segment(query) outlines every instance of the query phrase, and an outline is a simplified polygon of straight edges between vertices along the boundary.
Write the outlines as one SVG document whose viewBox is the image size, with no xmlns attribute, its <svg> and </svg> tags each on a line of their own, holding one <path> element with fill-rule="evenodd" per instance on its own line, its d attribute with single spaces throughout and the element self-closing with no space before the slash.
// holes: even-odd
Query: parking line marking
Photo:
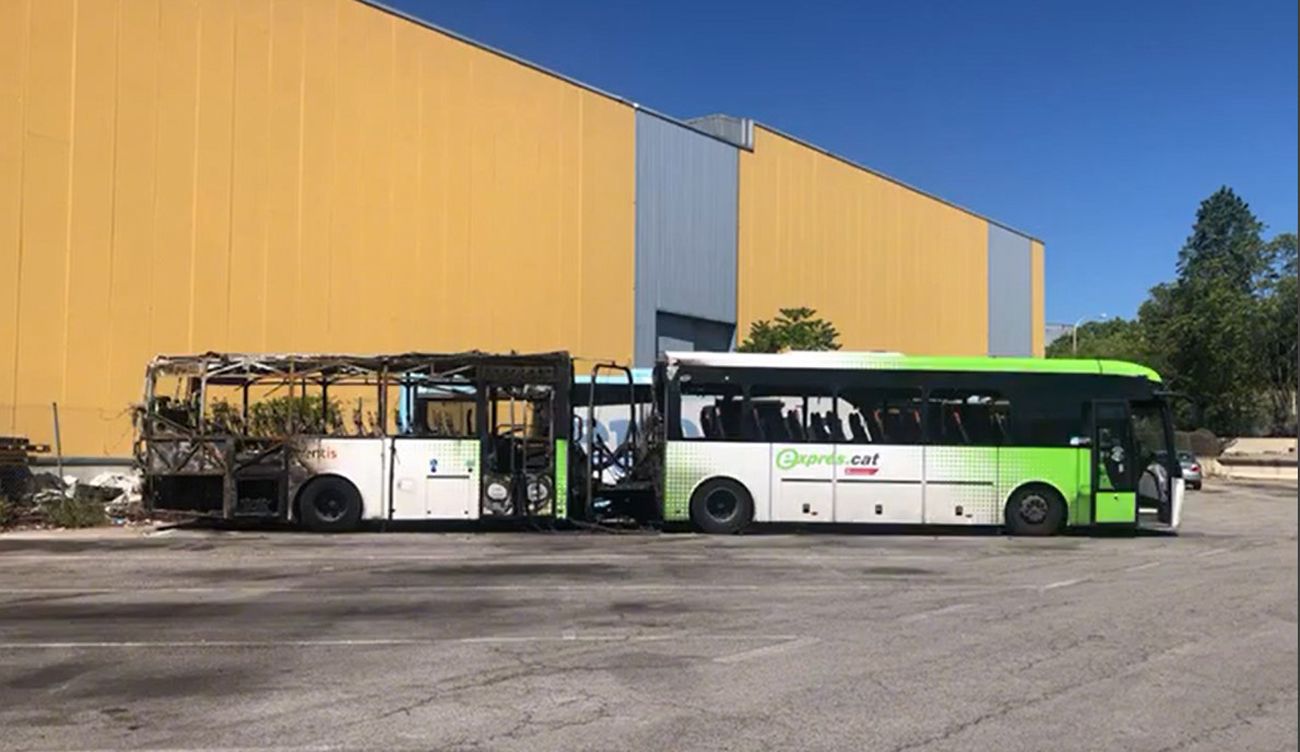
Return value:
<svg viewBox="0 0 1300 752">
<path fill-rule="evenodd" d="M 729 634 L 697 634 L 681 633 L 646 635 L 593 634 L 589 635 L 567 633 L 559 635 L 537 635 L 410 639 L 395 638 L 296 640 L 226 640 L 92 641 L 0 642 L 0 650 L 131 649 L 201 648 L 206 649 L 269 648 L 294 647 L 302 648 L 321 647 L 382 647 L 493 644 L 555 643 L 585 642 L 590 643 L 637 643 L 693 640 L 739 642 L 752 641 L 775 641 L 784 643 L 798 640 L 796 635 Z"/>
<path fill-rule="evenodd" d="M 202 561 L 201 554 L 224 553 L 218 548 L 195 551 L 191 553 L 102 550 L 76 554 L 45 553 L 41 554 L 9 553 L 0 547 L 0 554 L 7 563 L 20 562 L 44 563 L 66 561 L 83 563 L 107 558 L 114 563 L 153 563 Z M 577 564 L 599 564 L 654 561 L 709 561 L 713 558 L 704 552 L 674 550 L 666 552 L 633 552 L 601 554 L 574 554 L 570 552 L 557 552 L 552 555 L 532 553 L 511 558 L 511 564 L 544 564 L 559 561 Z M 795 563 L 814 562 L 861 564 L 865 561 L 904 560 L 951 560 L 951 555 L 892 553 L 868 550 L 850 555 L 809 555 L 793 553 L 771 553 L 733 549 L 733 559 L 749 562 Z M 372 563 L 447 562 L 470 566 L 492 567 L 494 559 L 468 559 L 462 554 L 415 554 L 353 555 L 345 549 L 339 550 L 349 556 L 349 561 Z M 301 563 L 320 562 L 333 564 L 338 561 L 338 553 L 324 552 L 319 554 L 276 556 L 277 561 Z M 254 554 L 268 553 L 272 549 L 264 547 L 253 550 Z"/>
<path fill-rule="evenodd" d="M 663 592 L 709 593 L 714 592 L 771 592 L 824 594 L 831 593 L 880 591 L 890 583 L 872 582 L 870 583 L 742 585 L 738 584 L 684 584 L 662 583 L 608 585 L 572 585 L 550 584 L 508 585 L 439 585 L 318 587 L 254 586 L 199 587 L 78 588 L 64 587 L 34 588 L 0 588 L 0 596 L 58 595 L 79 596 L 167 594 L 185 595 L 256 594 L 303 594 L 315 598 L 324 595 L 340 595 L 361 592 L 367 593 L 476 592 L 570 592 L 574 593 Z M 1006 592 L 1024 588 L 1014 586 L 995 586 L 975 587 L 961 583 L 927 583 L 922 587 L 937 590 L 959 588 L 964 592 Z"/>
<path fill-rule="evenodd" d="M 150 747 L 151 752 L 330 752 L 351 748 L 340 746 L 285 746 L 277 745 L 272 747 Z M 73 748 L 80 752 L 120 752 L 122 748 Z M 389 749 L 408 749 L 400 747 L 385 746 Z"/>
<path fill-rule="evenodd" d="M 1196 554 L 1196 558 L 1205 558 L 1214 556 L 1231 551 L 1231 548 L 1215 548 Z"/>
<path fill-rule="evenodd" d="M 1130 567 L 1124 570 L 1126 572 L 1135 572 L 1142 571 L 1160 566 L 1161 562 L 1157 561 L 1152 561 L 1145 563 Z"/>
<path fill-rule="evenodd" d="M 808 637 L 792 639 L 772 645 L 765 646 L 742 652 L 719 657 L 713 659 L 714 663 L 727 664 L 733 664 L 760 658 L 768 657 L 815 644 L 819 642 L 818 638 Z"/>
<path fill-rule="evenodd" d="M 936 609 L 911 614 L 898 619 L 903 623 L 912 623 L 922 621 L 934 617 L 965 610 L 971 608 L 975 604 L 965 603 L 958 603 Z"/>
<path fill-rule="evenodd" d="M 1044 591 L 1067 587 L 1087 582 L 1089 578 L 1083 578 L 1070 579 L 1054 582 L 1041 586 L 1040 590 Z"/>
</svg>

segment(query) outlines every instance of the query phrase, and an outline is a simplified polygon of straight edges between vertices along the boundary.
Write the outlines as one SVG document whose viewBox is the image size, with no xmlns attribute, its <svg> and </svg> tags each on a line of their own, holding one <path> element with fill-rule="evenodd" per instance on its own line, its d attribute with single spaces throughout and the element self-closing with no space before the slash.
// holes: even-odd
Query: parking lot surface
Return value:
<svg viewBox="0 0 1300 752">
<path fill-rule="evenodd" d="M 291 533 L 176 530 L 152 537 L 129 531 L 0 536 L 0 746 L 5 749 L 818 750 L 1290 750 L 1297 736 L 1296 486 L 1209 485 L 1190 497 L 1183 535 L 1010 539 L 993 534 L 938 536 L 779 532 L 723 539 L 681 534 L 391 532 L 322 537 Z"/>
</svg>

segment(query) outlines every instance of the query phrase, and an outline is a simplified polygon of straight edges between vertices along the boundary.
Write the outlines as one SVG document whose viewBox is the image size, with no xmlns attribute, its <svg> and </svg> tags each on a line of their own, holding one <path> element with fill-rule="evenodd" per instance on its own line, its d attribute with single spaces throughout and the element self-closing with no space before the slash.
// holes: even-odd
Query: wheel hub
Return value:
<svg viewBox="0 0 1300 752">
<path fill-rule="evenodd" d="M 332 495 L 327 495 L 317 499 L 314 505 L 321 518 L 331 522 L 339 520 L 343 515 L 345 509 L 345 505 L 342 499 Z"/>
<path fill-rule="evenodd" d="M 715 491 L 707 497 L 705 507 L 708 514 L 715 519 L 721 521 L 728 520 L 736 514 L 738 507 L 738 502 L 733 494 L 723 491 Z"/>
<path fill-rule="evenodd" d="M 1039 495 L 1028 495 L 1021 501 L 1020 508 L 1020 516 L 1027 522 L 1031 524 L 1040 524 L 1046 520 L 1049 512 L 1049 505 L 1046 499 Z"/>
</svg>

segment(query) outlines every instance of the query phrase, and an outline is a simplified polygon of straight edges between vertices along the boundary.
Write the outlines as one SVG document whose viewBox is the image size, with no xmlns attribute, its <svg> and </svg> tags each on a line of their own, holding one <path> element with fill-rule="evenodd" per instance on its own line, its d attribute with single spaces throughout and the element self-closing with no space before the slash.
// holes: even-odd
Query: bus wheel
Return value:
<svg viewBox="0 0 1300 752">
<path fill-rule="evenodd" d="M 752 521 L 754 512 L 752 498 L 746 489 L 738 482 L 728 479 L 714 479 L 706 482 L 697 488 L 691 499 L 690 508 L 692 522 L 700 531 L 710 534 L 735 534 L 741 532 Z"/>
<path fill-rule="evenodd" d="M 343 478 L 333 477 L 322 477 L 311 481 L 301 493 L 299 499 L 299 513 L 302 523 L 309 529 L 316 532 L 345 532 L 355 529 L 360 521 L 362 506 L 360 494 L 352 484 Z"/>
<path fill-rule="evenodd" d="M 1012 535 L 1031 536 L 1045 536 L 1052 535 L 1059 531 L 1065 520 L 1066 510 L 1064 501 L 1056 491 L 1043 485 L 1030 485 L 1017 490 L 1008 501 L 1005 510 L 1005 523 L 1007 531 Z"/>
</svg>

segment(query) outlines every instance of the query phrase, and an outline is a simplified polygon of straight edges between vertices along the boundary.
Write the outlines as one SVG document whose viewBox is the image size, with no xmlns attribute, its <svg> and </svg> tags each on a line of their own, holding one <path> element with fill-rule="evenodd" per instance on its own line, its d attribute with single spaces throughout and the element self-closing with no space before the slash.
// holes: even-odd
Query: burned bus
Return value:
<svg viewBox="0 0 1300 752">
<path fill-rule="evenodd" d="M 567 515 L 572 366 L 567 352 L 497 355 L 469 351 L 452 354 L 337 355 L 309 354 L 262 355 L 221 353 L 158 357 L 148 365 L 144 399 L 137 411 L 134 455 L 142 473 L 146 504 L 153 509 L 224 519 L 254 519 L 293 522 L 318 531 L 349 531 L 365 521 L 533 520 L 563 518 Z"/>
</svg>

